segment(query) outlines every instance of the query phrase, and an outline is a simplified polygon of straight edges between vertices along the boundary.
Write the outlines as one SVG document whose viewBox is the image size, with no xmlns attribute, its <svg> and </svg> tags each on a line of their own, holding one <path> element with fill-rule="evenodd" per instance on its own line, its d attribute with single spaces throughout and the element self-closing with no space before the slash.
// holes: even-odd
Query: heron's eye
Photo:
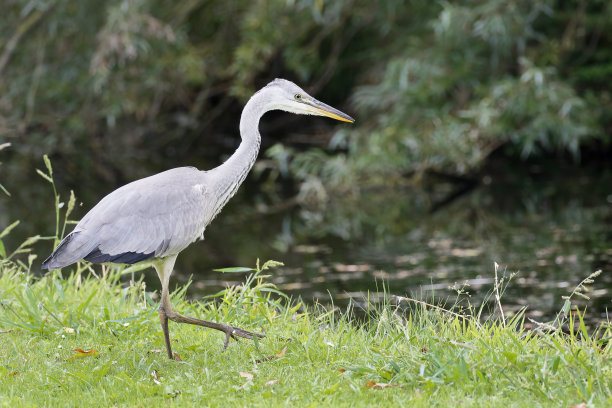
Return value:
<svg viewBox="0 0 612 408">
<path fill-rule="evenodd" d="M 300 100 L 302 99 L 302 95 L 298 93 L 299 94 L 295 94 L 294 97 L 296 100 Z"/>
</svg>

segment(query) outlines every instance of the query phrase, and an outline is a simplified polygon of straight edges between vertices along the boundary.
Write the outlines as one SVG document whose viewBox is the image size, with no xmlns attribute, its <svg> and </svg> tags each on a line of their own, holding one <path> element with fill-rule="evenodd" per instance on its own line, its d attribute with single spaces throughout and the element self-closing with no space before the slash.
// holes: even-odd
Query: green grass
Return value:
<svg viewBox="0 0 612 408">
<path fill-rule="evenodd" d="M 13 223 L 0 233 L 0 406 L 138 406 L 147 407 L 172 404 L 179 406 L 423 406 L 504 406 L 612 406 L 612 329 L 608 321 L 589 333 L 583 321 L 585 312 L 573 308 L 574 297 L 586 297 L 585 288 L 598 273 L 585 278 L 561 304 L 558 317 L 550 324 L 526 323 L 521 313 L 505 317 L 502 304 L 505 281 L 495 273 L 496 282 L 488 299 L 497 307 L 487 318 L 484 307 L 463 306 L 466 300 L 459 289 L 457 303 L 448 308 L 397 297 L 379 306 L 372 306 L 358 318 L 351 308 L 345 311 L 309 306 L 287 298 L 265 280 L 276 263 L 270 262 L 252 269 L 228 268 L 223 273 L 245 273 L 244 285 L 227 289 L 203 301 L 185 301 L 186 286 L 176 290 L 172 298 L 178 312 L 209 320 L 214 320 L 265 333 L 265 339 L 233 341 L 224 351 L 222 333 L 189 325 L 169 324 L 173 347 L 183 361 L 167 360 L 157 312 L 158 306 L 142 280 L 135 279 L 146 266 L 95 268 L 85 262 L 35 279 L 30 270 L 35 257 L 30 246 L 39 239 L 56 240 L 63 234 L 75 201 L 72 194 L 61 217 L 62 204 L 55 193 L 56 236 L 30 238 L 11 253 L 1 241 L 18 223 Z M 48 174 L 38 172 L 53 185 L 51 163 L 45 159 Z"/>
<path fill-rule="evenodd" d="M 266 332 L 266 338 L 256 342 L 243 339 L 222 350 L 223 333 L 187 325 L 169 323 L 174 349 L 184 361 L 167 360 L 156 305 L 142 281 L 122 284 L 121 276 L 131 276 L 133 269 L 110 268 L 94 277 L 85 263 L 63 276 L 56 271 L 36 280 L 26 270 L 27 265 L 4 260 L 1 265 L 0 286 L 0 404 L 6 406 L 154 406 L 167 403 L 183 406 L 350 406 L 392 405 L 433 406 L 572 406 L 583 402 L 596 406 L 612 405 L 612 364 L 609 326 L 589 335 L 578 313 L 570 314 L 565 326 L 573 329 L 567 333 L 545 325 L 536 330 L 526 330 L 520 314 L 503 322 L 500 318 L 479 319 L 477 314 L 467 317 L 420 303 L 387 304 L 369 311 L 367 318 L 358 323 L 351 313 L 306 306 L 278 295 L 265 279 L 270 263 L 251 272 L 244 285 L 226 290 L 205 302 L 184 301 L 185 287 L 174 293 L 174 304 L 179 312 Z M 97 351 L 79 354 L 76 349 Z"/>
</svg>

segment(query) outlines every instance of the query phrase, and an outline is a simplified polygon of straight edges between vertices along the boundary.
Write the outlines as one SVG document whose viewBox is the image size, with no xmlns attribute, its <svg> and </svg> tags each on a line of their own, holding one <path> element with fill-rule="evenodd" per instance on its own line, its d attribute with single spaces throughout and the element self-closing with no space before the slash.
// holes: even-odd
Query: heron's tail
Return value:
<svg viewBox="0 0 612 408">
<path fill-rule="evenodd" d="M 96 245 L 96 243 L 86 237 L 79 230 L 75 230 L 66 236 L 55 249 L 51 255 L 43 262 L 42 269 L 46 269 L 50 270 L 62 268 L 70 265 L 74 263 L 88 255 Z"/>
</svg>

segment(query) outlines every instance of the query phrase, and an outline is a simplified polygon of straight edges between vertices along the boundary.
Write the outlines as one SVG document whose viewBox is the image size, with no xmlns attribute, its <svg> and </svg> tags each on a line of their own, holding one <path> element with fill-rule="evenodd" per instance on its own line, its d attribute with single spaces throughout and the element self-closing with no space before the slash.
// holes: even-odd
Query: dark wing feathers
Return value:
<svg viewBox="0 0 612 408">
<path fill-rule="evenodd" d="M 149 253 L 147 254 L 131 252 L 126 252 L 121 254 L 115 255 L 106 254 L 102 253 L 99 249 L 96 249 L 83 258 L 84 259 L 93 263 L 102 263 L 109 262 L 131 264 L 146 260 L 151 258 L 154 256 L 154 252 Z"/>
</svg>

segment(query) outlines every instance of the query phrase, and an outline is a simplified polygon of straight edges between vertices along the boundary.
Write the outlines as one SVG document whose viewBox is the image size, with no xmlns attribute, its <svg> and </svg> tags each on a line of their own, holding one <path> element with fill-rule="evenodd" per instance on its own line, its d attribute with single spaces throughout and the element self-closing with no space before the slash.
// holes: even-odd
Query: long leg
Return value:
<svg viewBox="0 0 612 408">
<path fill-rule="evenodd" d="M 168 356 L 168 358 L 173 359 L 174 359 L 171 346 L 168 328 L 168 318 L 163 308 L 160 305 L 159 316 L 160 320 L 165 340 L 166 347 Z"/>
<path fill-rule="evenodd" d="M 159 310 L 161 323 L 166 345 L 167 352 L 170 359 L 174 358 L 170 342 L 168 327 L 168 319 L 176 322 L 192 324 L 214 329 L 222 331 L 227 335 L 224 343 L 224 348 L 227 347 L 230 338 L 234 338 L 241 337 L 249 339 L 256 337 L 263 338 L 264 334 L 255 333 L 247 331 L 234 327 L 225 324 L 202 320 L 183 315 L 175 311 L 171 303 L 169 295 L 169 280 L 176 259 L 176 255 L 158 261 L 154 265 L 162 284 L 162 295 Z"/>
<path fill-rule="evenodd" d="M 169 279 L 173 269 L 176 258 L 176 255 L 158 261 L 153 265 L 160 279 L 162 286 L 162 298 L 159 307 L 159 316 L 165 342 L 167 353 L 169 359 L 174 359 L 170 339 L 168 327 L 168 314 L 166 308 L 166 304 L 171 302 L 165 300 L 168 296 L 168 287 Z"/>
</svg>

